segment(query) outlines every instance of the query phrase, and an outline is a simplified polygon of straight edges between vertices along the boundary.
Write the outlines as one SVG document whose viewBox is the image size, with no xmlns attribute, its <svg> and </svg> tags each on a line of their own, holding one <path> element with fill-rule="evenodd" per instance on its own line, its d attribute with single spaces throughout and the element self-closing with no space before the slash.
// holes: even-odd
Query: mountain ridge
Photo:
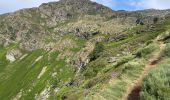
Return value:
<svg viewBox="0 0 170 100">
<path fill-rule="evenodd" d="M 15 41 L 15 37 L 17 38 L 16 41 L 21 41 L 21 38 L 22 36 L 18 34 L 12 34 L 12 31 L 16 31 L 20 28 L 16 29 L 13 29 L 12 26 L 13 28 L 12 24 L 8 27 L 4 28 L 5 26 L 6 25 L 2 26 L 5 21 L 8 22 L 18 23 L 17 28 L 21 23 L 21 27 L 25 26 L 22 24 L 25 24 L 28 29 L 25 29 L 25 32 L 28 32 L 28 30 L 33 31 L 34 31 L 32 26 L 35 26 L 38 30 L 42 30 L 42 32 L 40 31 L 43 35 L 45 33 L 49 34 L 48 30 L 49 28 L 53 28 L 55 31 L 55 27 L 60 24 L 69 22 L 71 19 L 72 21 L 77 19 L 82 20 L 84 20 L 85 16 L 94 16 L 98 15 L 99 16 L 95 18 L 101 20 L 114 19 L 118 18 L 118 20 L 123 20 L 130 21 L 130 25 L 133 24 L 135 24 L 135 21 L 138 17 L 143 16 L 150 16 L 150 14 L 146 15 L 148 14 L 138 12 L 118 11 L 114 11 L 109 8 L 104 6 L 100 4 L 98 4 L 89 0 L 84 0 L 84 2 L 79 2 L 72 0 L 65 0 L 69 3 L 64 3 L 66 2 L 62 0 L 62 1 L 55 2 L 43 4 L 37 8 L 25 9 L 9 14 L 5 14 L 0 21 L 2 23 L 1 25 L 3 29 L 0 29 L 2 30 L 6 29 L 7 33 L 11 33 L 13 37 L 10 38 L 13 38 Z M 159 18 L 159 14 L 160 15 L 164 17 L 167 13 L 164 13 L 164 10 L 162 14 L 162 11 L 161 13 L 153 12 L 157 14 Z M 76 32 L 76 29 L 71 29 L 72 31 L 70 32 Z M 38 48 L 39 47 L 33 46 L 30 50 L 34 48 Z M 65 29 L 61 31 L 64 33 Z M 9 30 L 10 26 L 11 28 L 11 31 L 10 31 Z M 1 30 L 1 35 L 3 32 Z M 29 23 L 30 24 L 32 24 L 30 27 Z M 39 24 L 39 26 L 35 25 L 38 24 Z M 33 43 L 29 43 L 27 44 L 31 44 Z M 56 29 L 59 31 L 61 30 Z M 11 39 L 8 40 L 12 41 Z M 26 34 L 25 33 L 21 33 L 24 34 Z M 71 3 L 73 4 L 68 4 Z M 98 31 L 94 32 L 95 33 Z M 87 18 L 88 21 L 88 17 Z"/>
</svg>

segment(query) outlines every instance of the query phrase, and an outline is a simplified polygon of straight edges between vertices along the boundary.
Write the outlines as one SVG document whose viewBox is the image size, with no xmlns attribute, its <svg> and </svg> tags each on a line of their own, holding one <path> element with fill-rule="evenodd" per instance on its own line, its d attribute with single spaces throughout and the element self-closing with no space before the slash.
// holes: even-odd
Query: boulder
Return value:
<svg viewBox="0 0 170 100">
<path fill-rule="evenodd" d="M 20 50 L 18 49 L 12 49 L 8 51 L 6 55 L 6 59 L 10 61 L 10 62 L 14 62 L 14 61 L 22 56 L 22 54 Z"/>
<path fill-rule="evenodd" d="M 108 63 L 112 63 L 117 61 L 118 58 L 116 57 L 112 57 L 108 58 L 107 62 L 108 60 Z"/>
</svg>

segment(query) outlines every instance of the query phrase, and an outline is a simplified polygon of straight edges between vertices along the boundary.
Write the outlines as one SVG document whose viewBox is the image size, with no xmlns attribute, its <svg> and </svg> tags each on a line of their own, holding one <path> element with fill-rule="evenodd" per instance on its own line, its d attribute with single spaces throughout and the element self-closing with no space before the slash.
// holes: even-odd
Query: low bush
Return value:
<svg viewBox="0 0 170 100">
<path fill-rule="evenodd" d="M 84 74 L 85 78 L 91 78 L 96 76 L 98 72 L 102 70 L 104 68 L 106 68 L 104 67 L 108 64 L 107 63 L 105 60 L 101 59 L 96 59 L 98 60 L 93 61 L 87 65 L 84 71 Z"/>
<path fill-rule="evenodd" d="M 170 57 L 170 43 L 168 43 L 165 48 L 161 53 L 160 56 L 163 57 Z"/>
<path fill-rule="evenodd" d="M 129 56 L 125 56 L 118 60 L 115 64 L 116 65 L 112 65 L 116 68 L 119 67 L 119 66 L 124 64 L 128 62 L 129 62 L 129 61 L 134 59 L 134 56 L 132 55 L 127 55 Z"/>
<path fill-rule="evenodd" d="M 141 74 L 139 73 L 143 70 L 143 66 L 144 66 L 143 62 L 140 62 L 136 60 L 132 60 L 134 61 L 131 61 L 127 63 L 123 66 L 122 73 L 127 77 L 132 78 L 136 78 Z"/>
<path fill-rule="evenodd" d="M 170 65 L 168 64 L 166 65 L 161 65 L 157 68 L 152 71 L 145 77 L 142 85 L 142 89 L 140 94 L 141 100 L 169 100 L 170 96 Z"/>
<path fill-rule="evenodd" d="M 159 41 L 165 41 L 169 39 L 170 39 L 170 30 L 167 31 L 158 36 L 157 39 Z"/>
<path fill-rule="evenodd" d="M 84 84 L 83 88 L 87 88 L 85 89 L 91 88 L 96 85 L 98 84 L 102 84 L 106 82 L 110 79 L 110 76 L 106 74 L 107 75 L 103 75 L 101 76 L 95 77 L 89 80 Z"/>
<path fill-rule="evenodd" d="M 159 46 L 156 44 L 151 44 L 143 48 L 138 49 L 136 53 L 135 52 L 136 57 L 140 58 L 141 57 L 145 57 L 143 58 L 147 57 L 147 55 L 152 53 L 153 51 L 158 50 L 159 50 Z"/>
<path fill-rule="evenodd" d="M 156 24 L 159 20 L 159 18 L 158 17 L 154 17 L 153 19 L 153 23 Z"/>
<path fill-rule="evenodd" d="M 101 43 L 96 43 L 96 45 L 93 51 L 92 50 L 92 54 L 91 52 L 89 56 L 90 57 L 90 61 L 94 61 L 95 60 L 100 56 L 104 49 L 104 45 Z"/>
</svg>

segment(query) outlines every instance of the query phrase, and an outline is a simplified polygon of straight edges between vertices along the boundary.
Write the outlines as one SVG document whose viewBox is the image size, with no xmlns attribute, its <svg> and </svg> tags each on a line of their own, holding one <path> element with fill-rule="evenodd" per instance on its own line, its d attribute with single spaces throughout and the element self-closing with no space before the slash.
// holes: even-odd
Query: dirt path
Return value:
<svg viewBox="0 0 170 100">
<path fill-rule="evenodd" d="M 148 64 L 146 64 L 144 70 L 139 78 L 132 83 L 131 86 L 129 86 L 125 95 L 123 98 L 123 100 L 140 100 L 139 91 L 140 93 L 141 88 L 141 84 L 143 80 L 143 79 L 150 71 L 152 69 L 160 62 L 159 59 L 159 54 L 166 46 L 167 45 L 162 42 L 159 42 L 160 50 L 161 51 L 156 54 L 150 59 Z"/>
</svg>

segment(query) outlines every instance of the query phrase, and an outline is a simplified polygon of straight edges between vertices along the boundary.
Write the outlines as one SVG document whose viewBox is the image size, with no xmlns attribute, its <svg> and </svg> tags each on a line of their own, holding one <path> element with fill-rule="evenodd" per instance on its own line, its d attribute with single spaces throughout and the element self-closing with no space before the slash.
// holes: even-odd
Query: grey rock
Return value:
<svg viewBox="0 0 170 100">
<path fill-rule="evenodd" d="M 11 62 L 13 62 L 22 56 L 22 54 L 20 50 L 18 49 L 12 49 L 8 51 L 6 55 L 6 59 L 10 61 Z"/>
</svg>

